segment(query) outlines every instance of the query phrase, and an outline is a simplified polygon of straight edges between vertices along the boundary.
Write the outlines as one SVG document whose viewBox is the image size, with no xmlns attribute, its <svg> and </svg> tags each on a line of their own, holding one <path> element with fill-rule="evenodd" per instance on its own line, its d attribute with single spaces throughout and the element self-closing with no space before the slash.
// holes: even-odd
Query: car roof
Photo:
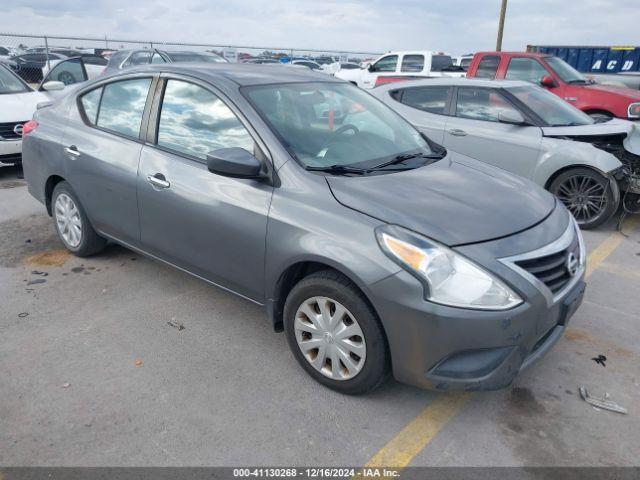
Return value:
<svg viewBox="0 0 640 480">
<path fill-rule="evenodd" d="M 392 90 L 396 89 L 423 86 L 469 86 L 499 88 L 506 88 L 526 86 L 532 86 L 530 82 L 515 80 L 491 80 L 471 78 L 460 78 L 443 77 L 439 78 L 435 78 L 409 81 L 395 82 L 376 87 L 373 91 L 388 90 Z"/>
<path fill-rule="evenodd" d="M 512 57 L 516 56 L 521 57 L 540 58 L 549 57 L 553 55 L 543 53 L 535 52 L 521 52 L 489 51 L 484 52 L 478 52 L 474 55 L 488 55 L 501 56 Z"/>
<path fill-rule="evenodd" d="M 183 63 L 155 64 L 139 66 L 121 71 L 120 75 L 138 72 L 164 72 L 188 75 L 203 79 L 215 80 L 224 79 L 235 83 L 241 86 L 273 84 L 303 82 L 326 82 L 345 83 L 344 81 L 322 73 L 316 73 L 309 69 L 287 68 L 283 65 L 275 64 L 227 63 L 208 63 L 187 62 Z"/>
</svg>

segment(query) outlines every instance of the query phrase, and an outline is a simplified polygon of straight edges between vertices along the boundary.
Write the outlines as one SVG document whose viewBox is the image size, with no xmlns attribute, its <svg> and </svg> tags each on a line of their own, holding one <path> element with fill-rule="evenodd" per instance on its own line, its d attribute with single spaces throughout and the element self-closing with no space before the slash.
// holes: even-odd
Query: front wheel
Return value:
<svg viewBox="0 0 640 480">
<path fill-rule="evenodd" d="M 553 181 L 549 188 L 550 192 L 560 199 L 574 217 L 582 229 L 592 229 L 599 226 L 609 219 L 618 207 L 619 199 L 616 203 L 608 178 L 590 168 L 573 168 L 562 173 Z"/>
<path fill-rule="evenodd" d="M 284 310 L 284 326 L 289 345 L 297 361 L 316 381 L 339 392 L 349 394 L 360 394 L 375 390 L 387 376 L 389 362 L 386 341 L 377 316 L 362 294 L 353 283 L 337 272 L 327 270 L 315 273 L 301 280 L 288 295 Z"/>
</svg>

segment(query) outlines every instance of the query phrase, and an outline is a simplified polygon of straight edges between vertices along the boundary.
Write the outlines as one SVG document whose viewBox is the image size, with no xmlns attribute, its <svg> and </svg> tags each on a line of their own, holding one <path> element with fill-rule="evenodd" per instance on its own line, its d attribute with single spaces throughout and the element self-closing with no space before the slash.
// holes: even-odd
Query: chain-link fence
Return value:
<svg viewBox="0 0 640 480">
<path fill-rule="evenodd" d="M 132 40 L 125 40 L 105 37 L 99 38 L 64 36 L 34 35 L 7 33 L 0 33 L 0 62 L 7 64 L 23 78 L 31 83 L 38 83 L 54 65 L 65 58 L 82 55 L 86 65 L 90 65 L 87 72 L 91 78 L 93 72 L 103 70 L 112 54 L 119 50 L 143 50 L 166 52 L 186 51 L 215 53 L 231 62 L 283 62 L 291 60 L 309 60 L 322 65 L 338 62 L 352 62 L 359 63 L 377 57 L 377 52 L 342 51 L 298 48 L 290 47 L 222 45 L 218 44 Z"/>
</svg>

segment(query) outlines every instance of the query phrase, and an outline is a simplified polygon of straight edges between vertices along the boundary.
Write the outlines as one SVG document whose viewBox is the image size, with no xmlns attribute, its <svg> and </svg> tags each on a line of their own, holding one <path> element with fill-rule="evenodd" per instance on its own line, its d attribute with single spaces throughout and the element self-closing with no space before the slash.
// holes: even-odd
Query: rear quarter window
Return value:
<svg viewBox="0 0 640 480">
<path fill-rule="evenodd" d="M 89 92 L 81 96 L 80 99 L 81 108 L 86 120 L 92 125 L 96 124 L 100 100 L 102 93 L 103 88 L 101 87 Z"/>
</svg>

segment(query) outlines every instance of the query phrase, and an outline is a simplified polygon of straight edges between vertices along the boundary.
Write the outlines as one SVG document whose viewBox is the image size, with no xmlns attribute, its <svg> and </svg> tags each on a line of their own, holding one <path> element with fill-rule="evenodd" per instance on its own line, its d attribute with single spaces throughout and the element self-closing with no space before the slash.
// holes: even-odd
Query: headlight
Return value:
<svg viewBox="0 0 640 480">
<path fill-rule="evenodd" d="M 628 117 L 631 118 L 640 118 L 640 103 L 633 103 L 629 105 L 628 110 Z"/>
<path fill-rule="evenodd" d="M 384 226 L 376 229 L 376 237 L 383 251 L 393 260 L 419 279 L 425 287 L 425 297 L 432 302 L 455 307 L 489 310 L 504 310 L 512 308 L 522 303 L 521 298 L 497 278 L 461 255 L 444 246 L 397 226 Z"/>
</svg>

